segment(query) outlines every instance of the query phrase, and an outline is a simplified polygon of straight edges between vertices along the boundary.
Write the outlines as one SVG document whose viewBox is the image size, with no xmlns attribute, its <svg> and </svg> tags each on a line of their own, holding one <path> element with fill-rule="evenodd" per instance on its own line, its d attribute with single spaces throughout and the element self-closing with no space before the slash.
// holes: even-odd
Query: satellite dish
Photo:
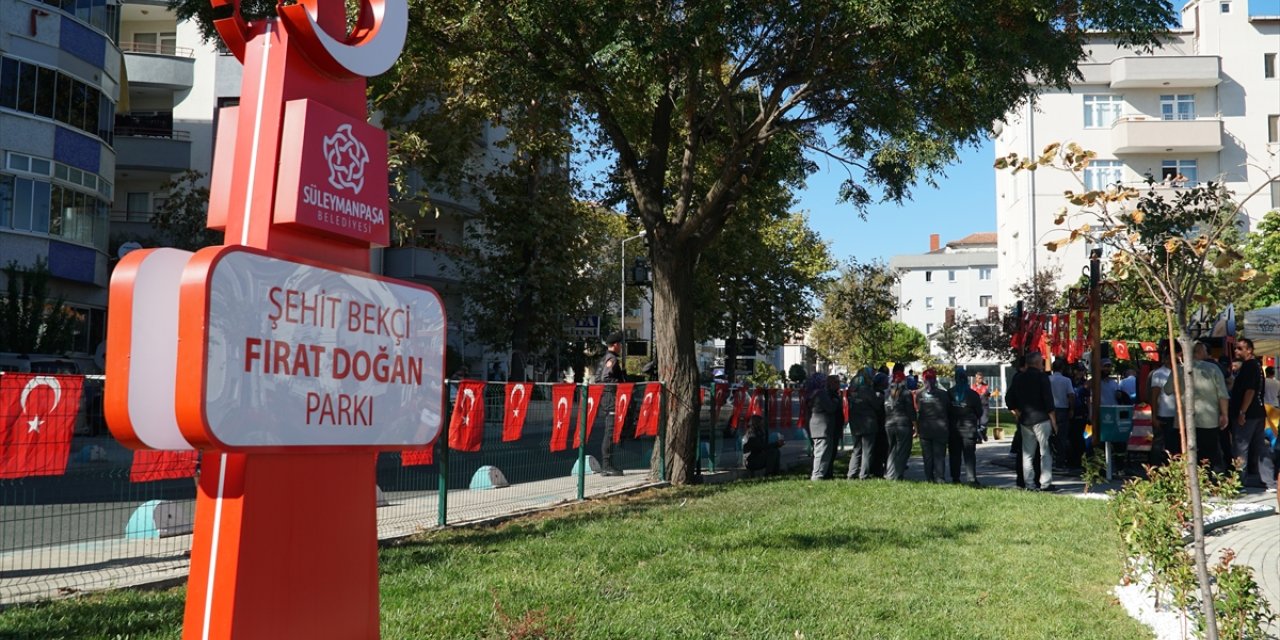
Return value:
<svg viewBox="0 0 1280 640">
<path fill-rule="evenodd" d="M 135 241 L 129 241 L 120 245 L 117 251 L 117 256 L 121 259 L 131 252 L 143 248 L 141 244 Z"/>
</svg>

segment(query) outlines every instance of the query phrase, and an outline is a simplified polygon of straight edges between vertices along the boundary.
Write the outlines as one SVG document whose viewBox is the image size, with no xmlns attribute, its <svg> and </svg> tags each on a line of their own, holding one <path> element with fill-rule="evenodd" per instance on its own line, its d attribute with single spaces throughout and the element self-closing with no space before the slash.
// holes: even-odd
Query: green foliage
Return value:
<svg viewBox="0 0 1280 640">
<path fill-rule="evenodd" d="M 798 384 L 802 383 L 807 379 L 808 375 L 803 365 L 797 363 L 790 366 L 788 370 L 787 377 L 788 381 Z"/>
<path fill-rule="evenodd" d="M 1266 625 L 1276 619 L 1259 585 L 1253 576 L 1251 566 L 1232 564 L 1236 553 L 1230 549 L 1225 549 L 1219 562 L 1212 569 L 1218 593 L 1216 612 L 1220 637 L 1243 640 L 1266 637 Z"/>
<path fill-rule="evenodd" d="M 1112 517 L 1126 551 L 1126 581 L 1145 573 L 1150 577 L 1152 590 L 1157 599 L 1166 591 L 1172 594 L 1176 606 L 1198 615 L 1197 581 L 1193 557 L 1186 549 L 1184 539 L 1191 531 L 1193 511 L 1184 463 L 1180 456 L 1173 456 L 1168 465 L 1146 467 L 1147 479 L 1133 478 L 1112 494 Z M 1228 616 L 1240 622 L 1252 619 L 1250 613 L 1258 610 L 1256 587 L 1234 570 L 1227 569 L 1229 558 L 1219 565 L 1220 570 L 1229 573 L 1230 581 L 1216 584 L 1215 601 L 1231 601 L 1234 607 Z M 1238 478 L 1232 473 L 1214 474 L 1206 462 L 1197 477 L 1201 494 L 1227 499 L 1238 495 L 1240 488 Z M 1261 611 L 1268 608 L 1263 598 Z"/>
<path fill-rule="evenodd" d="M 209 189 L 202 184 L 205 177 L 200 171 L 187 170 L 161 186 L 168 193 L 163 203 L 154 214 L 152 222 L 162 235 L 162 240 L 167 246 L 192 251 L 205 247 L 221 244 L 223 240 L 223 233 L 207 229 L 207 208 L 209 200 Z"/>
<path fill-rule="evenodd" d="M 1248 234 L 1242 250 L 1245 260 L 1250 267 L 1257 269 L 1261 272 L 1252 297 L 1239 305 L 1245 308 L 1270 306 L 1280 303 L 1280 210 L 1274 210 L 1267 213 L 1259 223 L 1254 231 Z"/>
<path fill-rule="evenodd" d="M 769 363 L 762 360 L 756 360 L 753 373 L 746 377 L 746 381 L 752 386 L 760 388 L 774 388 L 784 386 L 786 381 L 781 371 L 778 370 Z"/>
<path fill-rule="evenodd" d="M 21 267 L 12 260 L 0 270 L 4 274 L 7 285 L 5 297 L 0 300 L 0 351 L 24 354 L 63 354 L 72 347 L 75 327 L 79 319 L 75 312 L 66 306 L 62 298 L 49 300 L 49 286 L 50 271 L 43 257 L 39 257 L 31 267 Z"/>
<path fill-rule="evenodd" d="M 852 369 L 873 364 L 877 366 L 887 360 L 909 362 L 919 359 L 928 352 L 927 339 L 918 331 L 892 319 L 897 310 L 898 299 L 894 291 L 900 276 L 881 262 L 860 263 L 852 260 L 843 266 L 838 277 L 827 285 L 823 294 L 822 316 L 813 324 L 812 335 L 814 347 L 824 358 Z"/>
</svg>

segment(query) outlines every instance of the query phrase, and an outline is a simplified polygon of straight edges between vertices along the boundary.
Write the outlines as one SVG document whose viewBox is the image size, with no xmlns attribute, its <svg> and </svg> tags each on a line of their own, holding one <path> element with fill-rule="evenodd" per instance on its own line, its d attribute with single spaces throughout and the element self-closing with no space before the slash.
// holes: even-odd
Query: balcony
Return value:
<svg viewBox="0 0 1280 640">
<path fill-rule="evenodd" d="M 164 173 L 175 173 L 191 169 L 191 149 L 190 134 L 185 131 L 166 129 L 154 129 L 116 126 L 114 144 L 116 154 L 116 170 L 139 170 L 156 171 Z"/>
<path fill-rule="evenodd" d="M 1112 126 L 1112 146 L 1115 154 L 1162 153 L 1192 153 L 1217 152 L 1223 148 L 1222 140 L 1223 134 L 1222 123 L 1219 119 L 1165 120 L 1143 116 L 1128 116 L 1118 119 Z"/>
<path fill-rule="evenodd" d="M 1113 60 L 1110 64 L 1111 87 L 1115 89 L 1134 88 L 1154 88 L 1159 89 L 1215 87 L 1220 83 L 1220 59 L 1216 56 L 1142 56 L 1140 57 L 1124 57 Z"/>
<path fill-rule="evenodd" d="M 194 63 L 193 50 L 189 48 L 133 42 L 123 42 L 119 45 L 124 57 L 128 81 L 131 86 L 151 88 L 163 88 L 177 91 L 191 89 L 194 81 Z"/>
<path fill-rule="evenodd" d="M 455 284 L 461 281 L 459 262 L 460 249 L 452 245 L 438 243 L 430 247 L 410 247 L 388 248 L 384 250 L 383 275 L 395 278 L 425 281 L 442 284 Z"/>
</svg>

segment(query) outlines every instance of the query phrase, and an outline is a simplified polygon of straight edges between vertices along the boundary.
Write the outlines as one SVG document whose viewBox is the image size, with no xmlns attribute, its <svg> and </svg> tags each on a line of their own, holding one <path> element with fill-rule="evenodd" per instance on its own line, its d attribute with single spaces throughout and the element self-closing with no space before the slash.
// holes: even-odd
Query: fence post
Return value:
<svg viewBox="0 0 1280 640">
<path fill-rule="evenodd" d="M 588 428 L 586 421 L 588 417 L 587 404 L 590 394 L 587 385 L 583 384 L 578 387 L 579 398 L 578 433 L 579 445 L 578 449 L 577 500 L 581 501 L 585 499 L 585 478 L 587 465 L 585 451 L 586 451 Z"/>
<path fill-rule="evenodd" d="M 438 476 L 438 509 L 437 526 L 444 527 L 447 523 L 448 495 L 448 466 L 449 448 L 448 444 L 449 426 L 452 410 L 452 401 L 449 394 L 452 383 L 445 381 L 445 398 L 443 416 L 443 422 L 437 442 L 443 446 L 439 446 L 439 460 L 437 464 Z"/>
<path fill-rule="evenodd" d="M 666 418 L 668 417 L 667 402 L 660 402 L 661 412 L 659 418 L 659 433 L 656 444 L 659 448 L 659 481 L 667 481 L 666 464 L 666 451 L 665 444 L 667 428 Z M 665 394 L 665 386 L 658 381 L 660 398 Z"/>
</svg>

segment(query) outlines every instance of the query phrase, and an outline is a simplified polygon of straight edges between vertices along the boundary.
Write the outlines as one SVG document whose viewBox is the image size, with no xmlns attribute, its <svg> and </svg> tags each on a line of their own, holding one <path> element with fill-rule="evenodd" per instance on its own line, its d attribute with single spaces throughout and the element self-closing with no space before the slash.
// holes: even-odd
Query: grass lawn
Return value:
<svg viewBox="0 0 1280 640">
<path fill-rule="evenodd" d="M 1043 638 L 1134 639 L 1151 635 L 1114 605 L 1109 591 L 1120 573 L 1120 554 L 1102 503 L 1059 496 L 886 481 L 812 483 L 791 478 L 661 490 L 580 505 L 491 527 L 437 532 L 381 552 L 383 638 L 810 638 Z M 0 611 L 0 638 L 174 638 L 179 634 L 183 590 L 156 593 L 124 592 Z"/>
</svg>

